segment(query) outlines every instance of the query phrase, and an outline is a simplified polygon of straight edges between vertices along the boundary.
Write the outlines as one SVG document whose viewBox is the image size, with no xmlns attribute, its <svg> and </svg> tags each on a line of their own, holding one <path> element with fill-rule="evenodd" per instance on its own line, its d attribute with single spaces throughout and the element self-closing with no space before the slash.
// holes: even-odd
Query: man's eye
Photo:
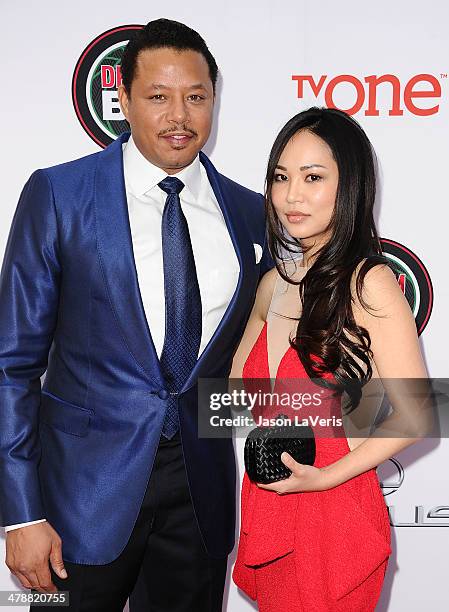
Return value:
<svg viewBox="0 0 449 612">
<path fill-rule="evenodd" d="M 310 174 L 306 177 L 306 181 L 309 182 L 315 182 L 321 179 L 322 177 L 318 175 Z M 307 180 L 310 178 L 312 180 Z"/>
<path fill-rule="evenodd" d="M 164 100 L 165 98 L 166 97 L 161 94 L 156 94 L 152 96 L 150 96 L 150 98 L 151 100 L 160 101 Z"/>
<path fill-rule="evenodd" d="M 288 180 L 286 175 L 278 173 L 279 174 L 275 174 L 274 179 L 274 181 L 279 182 Z"/>
<path fill-rule="evenodd" d="M 189 98 L 190 100 L 196 102 L 201 101 L 205 99 L 204 96 L 201 96 L 197 94 L 192 94 Z"/>
</svg>

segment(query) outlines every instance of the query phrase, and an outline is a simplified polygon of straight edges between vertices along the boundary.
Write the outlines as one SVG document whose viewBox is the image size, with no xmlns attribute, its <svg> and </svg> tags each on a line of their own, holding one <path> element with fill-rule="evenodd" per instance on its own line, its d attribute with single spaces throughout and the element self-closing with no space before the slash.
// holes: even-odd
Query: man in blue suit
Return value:
<svg viewBox="0 0 449 612">
<path fill-rule="evenodd" d="M 201 150 L 210 133 L 218 66 L 201 36 L 183 24 L 163 19 L 148 23 L 127 46 L 122 63 L 123 83 L 119 90 L 120 103 L 131 128 L 105 150 L 74 161 L 34 172 L 25 186 L 15 213 L 4 258 L 0 289 L 0 515 L 7 532 L 6 563 L 24 586 L 41 592 L 70 591 L 70 610 L 103 612 L 121 611 L 138 578 L 147 591 L 149 609 L 155 612 L 209 612 L 221 610 L 227 556 L 234 546 L 235 506 L 235 462 L 232 440 L 199 438 L 197 387 L 199 377 L 225 378 L 251 308 L 259 278 L 271 264 L 266 252 L 262 197 L 219 174 Z"/>
</svg>

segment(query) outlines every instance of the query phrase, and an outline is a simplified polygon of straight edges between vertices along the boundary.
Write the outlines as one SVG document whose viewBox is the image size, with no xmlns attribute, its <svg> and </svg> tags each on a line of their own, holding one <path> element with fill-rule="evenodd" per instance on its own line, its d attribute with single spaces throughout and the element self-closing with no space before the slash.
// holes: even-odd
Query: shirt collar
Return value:
<svg viewBox="0 0 449 612">
<path fill-rule="evenodd" d="M 136 145 L 131 135 L 124 146 L 123 153 L 123 159 L 125 180 L 130 189 L 135 196 L 141 196 L 156 187 L 159 182 L 167 176 L 166 172 L 147 160 L 139 150 Z M 181 180 L 192 195 L 195 201 L 198 199 L 200 193 L 201 179 L 201 170 L 199 156 L 198 154 L 193 161 L 179 172 L 170 176 L 175 176 Z"/>
</svg>

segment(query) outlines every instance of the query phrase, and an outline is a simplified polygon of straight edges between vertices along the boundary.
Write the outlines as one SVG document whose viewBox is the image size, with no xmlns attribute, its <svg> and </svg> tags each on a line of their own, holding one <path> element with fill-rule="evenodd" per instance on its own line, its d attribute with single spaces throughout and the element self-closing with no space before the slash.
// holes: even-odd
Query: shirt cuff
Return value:
<svg viewBox="0 0 449 612">
<path fill-rule="evenodd" d="M 46 521 L 46 519 L 40 519 L 34 521 L 17 524 L 6 526 L 4 527 L 5 531 L 6 532 L 19 528 Z"/>
</svg>

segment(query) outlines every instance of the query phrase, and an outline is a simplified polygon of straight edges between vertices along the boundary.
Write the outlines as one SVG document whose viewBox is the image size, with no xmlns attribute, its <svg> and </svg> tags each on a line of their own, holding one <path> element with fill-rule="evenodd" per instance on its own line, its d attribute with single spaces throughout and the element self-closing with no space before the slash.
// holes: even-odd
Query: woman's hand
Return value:
<svg viewBox="0 0 449 612">
<path fill-rule="evenodd" d="M 311 491 L 323 491 L 333 486 L 329 479 L 329 475 L 326 470 L 305 464 L 301 464 L 295 461 L 289 453 L 283 452 L 281 455 L 281 459 L 285 466 L 289 468 L 292 473 L 290 477 L 267 485 L 257 483 L 257 487 L 275 492 L 281 495 L 283 494 L 304 492 Z"/>
</svg>

